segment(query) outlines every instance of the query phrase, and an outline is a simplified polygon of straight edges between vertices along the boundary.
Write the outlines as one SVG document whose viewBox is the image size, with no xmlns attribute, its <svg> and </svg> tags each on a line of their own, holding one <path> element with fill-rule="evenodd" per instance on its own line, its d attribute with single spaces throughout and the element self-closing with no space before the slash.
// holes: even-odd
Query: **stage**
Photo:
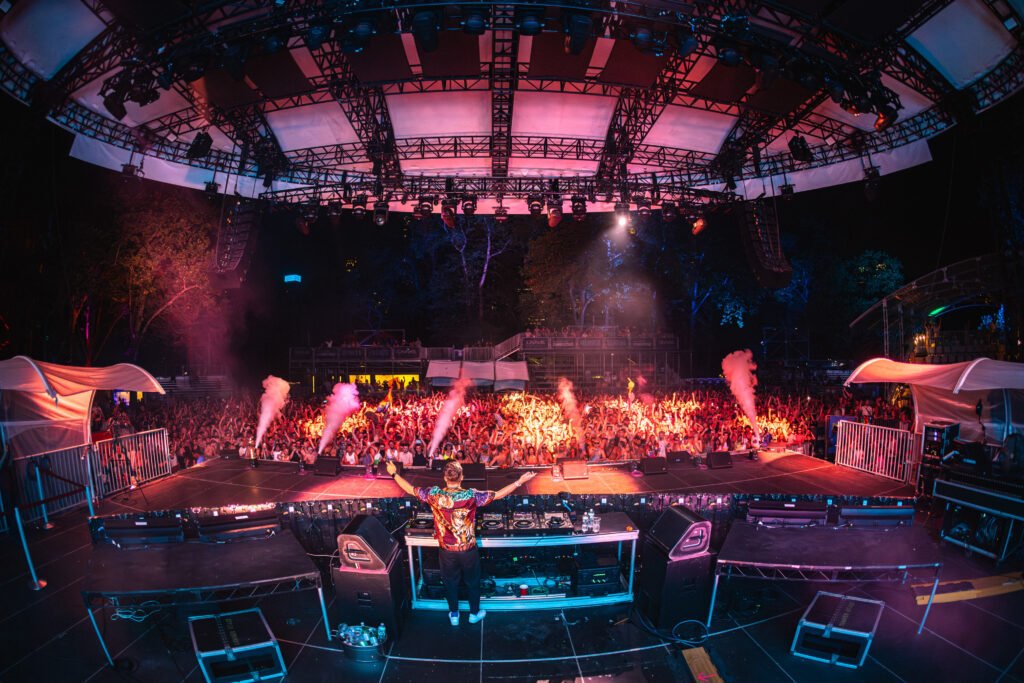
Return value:
<svg viewBox="0 0 1024 683">
<path fill-rule="evenodd" d="M 804 455 L 786 452 L 762 452 L 757 461 L 734 457 L 731 469 L 700 469 L 688 464 L 670 464 L 668 472 L 634 477 L 627 464 L 590 467 L 588 479 L 553 480 L 549 469 L 540 470 L 538 476 L 515 492 L 520 496 L 556 494 L 563 491 L 578 495 L 665 493 L 818 496 L 859 496 L 867 498 L 913 498 L 913 489 L 896 481 L 846 468 Z M 298 473 L 295 463 L 260 462 L 256 469 L 240 459 L 221 459 L 179 472 L 125 495 L 103 501 L 97 508 L 97 514 L 248 504 L 347 499 L 387 498 L 405 495 L 389 477 L 367 478 L 363 467 L 345 468 L 335 477 Z M 404 475 L 415 487 L 441 484 L 440 472 L 412 468 Z M 515 470 L 489 469 L 486 489 L 497 490 L 514 481 L 518 474 Z M 479 483 L 469 482 L 465 485 L 483 488 Z"/>
</svg>

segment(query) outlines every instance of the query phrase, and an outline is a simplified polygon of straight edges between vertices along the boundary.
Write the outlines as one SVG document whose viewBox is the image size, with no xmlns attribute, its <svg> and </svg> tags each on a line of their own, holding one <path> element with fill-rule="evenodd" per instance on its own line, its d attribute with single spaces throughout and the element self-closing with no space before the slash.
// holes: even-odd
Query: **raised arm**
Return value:
<svg viewBox="0 0 1024 683">
<path fill-rule="evenodd" d="M 394 481 L 400 486 L 400 488 L 408 494 L 413 496 L 417 496 L 416 489 L 406 480 L 402 476 L 397 474 L 397 466 L 389 460 L 386 465 L 388 473 L 393 476 Z"/>
<path fill-rule="evenodd" d="M 531 471 L 523 474 L 514 482 L 501 489 L 495 493 L 494 500 L 499 500 L 511 494 L 520 486 L 536 476 L 536 472 Z"/>
</svg>

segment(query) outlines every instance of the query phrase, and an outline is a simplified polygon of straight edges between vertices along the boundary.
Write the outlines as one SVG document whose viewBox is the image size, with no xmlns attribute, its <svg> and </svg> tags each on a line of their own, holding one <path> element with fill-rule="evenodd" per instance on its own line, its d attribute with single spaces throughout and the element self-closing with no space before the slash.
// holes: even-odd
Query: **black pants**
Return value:
<svg viewBox="0 0 1024 683">
<path fill-rule="evenodd" d="M 466 584 L 468 592 L 468 600 L 471 613 L 479 612 L 481 595 L 480 582 L 481 571 L 479 551 L 476 547 L 465 551 L 450 551 L 443 549 L 439 549 L 439 559 L 441 576 L 446 590 L 446 596 L 450 611 L 458 612 L 458 589 L 461 578 Z"/>
</svg>

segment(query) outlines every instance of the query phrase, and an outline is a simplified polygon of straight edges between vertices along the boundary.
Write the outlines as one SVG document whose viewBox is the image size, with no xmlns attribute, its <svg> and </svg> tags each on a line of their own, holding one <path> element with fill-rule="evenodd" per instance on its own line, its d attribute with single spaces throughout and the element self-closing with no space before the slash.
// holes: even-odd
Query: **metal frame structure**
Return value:
<svg viewBox="0 0 1024 683">
<path fill-rule="evenodd" d="M 405 81 L 360 83 L 337 40 L 310 46 L 307 33 L 312 26 L 333 26 L 340 36 L 357 16 L 379 17 L 383 31 L 409 32 L 416 11 L 439 11 L 442 31 L 458 30 L 458 18 L 437 2 L 361 0 L 339 10 L 335 3 L 213 0 L 162 25 L 128 30 L 96 0 L 86 2 L 107 27 L 51 79 L 43 82 L 0 45 L 0 87 L 23 102 L 31 102 L 61 127 L 140 154 L 210 170 L 313 186 L 331 185 L 345 179 L 379 201 L 399 192 L 437 184 L 423 176 L 410 188 L 400 166 L 405 159 L 491 157 L 491 181 L 470 189 L 480 196 L 515 194 L 518 187 L 548 185 L 553 178 L 508 178 L 509 158 L 573 159 L 599 162 L 595 180 L 585 175 L 561 178 L 560 185 L 597 191 L 658 198 L 664 185 L 708 186 L 730 177 L 736 180 L 765 177 L 847 161 L 934 136 L 957 122 L 945 101 L 957 92 L 933 67 L 906 44 L 905 38 L 952 1 L 932 0 L 922 4 L 899 30 L 872 45 L 831 25 L 827 20 L 773 3 L 751 6 L 731 0 L 676 6 L 657 0 L 593 3 L 571 0 L 547 7 L 548 14 L 587 12 L 600 36 L 630 40 L 637 24 L 652 26 L 664 64 L 651 89 L 607 82 L 593 69 L 581 78 L 529 78 L 530 64 L 518 61 L 518 11 L 541 7 L 525 0 L 505 0 L 488 4 L 492 54 L 481 63 L 479 76 L 438 79 L 417 74 Z M 791 113 L 784 115 L 755 108 L 748 92 L 735 101 L 716 101 L 694 95 L 693 67 L 701 57 L 715 57 L 714 42 L 723 39 L 739 39 L 753 50 L 773 50 L 787 57 L 859 74 L 878 69 L 910 86 L 937 104 L 880 132 L 866 133 L 814 111 L 825 98 L 821 87 Z M 286 49 L 309 48 L 321 75 L 310 77 L 310 90 L 245 106 L 221 108 L 208 105 L 180 80 L 180 62 L 193 58 L 216 59 L 226 48 L 273 34 L 283 37 Z M 391 124 L 386 97 L 399 92 L 491 91 L 491 135 L 398 139 Z M 514 94 L 517 90 L 616 96 L 616 107 L 603 140 L 511 135 Z M 128 67 L 168 78 L 189 106 L 133 129 L 63 97 L 90 82 Z M 282 152 L 265 115 L 284 108 L 337 101 L 356 132 L 359 142 Z M 643 141 L 662 111 L 671 104 L 726 114 L 738 118 L 721 150 L 714 153 L 645 145 Z M 1020 44 L 1002 63 L 965 90 L 972 109 L 979 112 L 1024 87 L 1024 48 Z M 183 136 L 216 126 L 237 144 L 231 152 L 214 151 L 202 159 L 188 159 Z M 788 152 L 768 154 L 760 149 L 790 130 L 814 140 L 811 162 L 795 162 Z M 1021 36 L 1020 17 L 993 0 L 985 2 L 1015 36 Z M 675 50 L 670 34 L 681 27 L 699 38 L 698 48 L 685 54 Z M 657 167 L 657 173 L 629 174 L 628 164 Z M 734 19 L 746 11 L 749 25 L 737 36 Z M 346 172 L 346 165 L 369 162 L 370 173 Z M 292 201 L 291 193 L 268 193 L 268 199 Z"/>
</svg>

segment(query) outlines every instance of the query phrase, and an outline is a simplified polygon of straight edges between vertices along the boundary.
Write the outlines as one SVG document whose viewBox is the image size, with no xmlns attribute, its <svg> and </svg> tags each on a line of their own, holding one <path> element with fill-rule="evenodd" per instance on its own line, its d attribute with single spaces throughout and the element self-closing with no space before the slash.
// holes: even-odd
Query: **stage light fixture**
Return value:
<svg viewBox="0 0 1024 683">
<path fill-rule="evenodd" d="M 529 196 L 527 201 L 529 213 L 534 216 L 539 216 L 543 213 L 545 203 L 543 197 L 539 196 Z"/>
<path fill-rule="evenodd" d="M 122 71 L 104 82 L 102 92 L 106 93 L 103 97 L 103 103 L 108 112 L 117 120 L 123 119 L 127 113 L 124 103 L 128 95 L 128 91 L 131 85 L 128 74 L 124 71 Z"/>
<path fill-rule="evenodd" d="M 706 226 L 706 222 L 704 216 L 698 216 L 693 222 L 691 228 L 691 234 L 695 236 L 699 234 L 704 230 Z"/>
<path fill-rule="evenodd" d="M 212 136 L 206 131 L 200 131 L 193 139 L 186 153 L 186 158 L 190 160 L 194 160 L 206 157 L 210 153 L 212 145 Z"/>
<path fill-rule="evenodd" d="M 825 84 L 832 102 L 836 104 L 841 104 L 845 96 L 845 88 L 842 83 L 838 80 L 826 78 Z"/>
<path fill-rule="evenodd" d="M 880 187 L 880 169 L 874 166 L 870 166 L 864 169 L 864 191 L 867 201 L 872 202 L 877 199 Z"/>
<path fill-rule="evenodd" d="M 619 201 L 614 206 L 614 211 L 618 227 L 623 228 L 628 225 L 630 217 L 630 206 L 627 202 Z"/>
<path fill-rule="evenodd" d="M 439 37 L 438 33 L 441 27 L 439 17 L 435 11 L 424 10 L 415 13 L 412 19 L 411 26 L 411 31 L 414 37 L 418 49 L 423 52 L 427 53 L 436 51 L 439 46 Z"/>
<path fill-rule="evenodd" d="M 742 56 L 737 46 L 731 43 L 725 42 L 721 42 L 716 45 L 716 53 L 718 61 L 724 65 L 730 67 L 736 67 L 742 62 Z"/>
<path fill-rule="evenodd" d="M 547 202 L 547 211 L 549 227 L 554 228 L 560 223 L 563 217 L 562 198 L 550 198 Z"/>
<path fill-rule="evenodd" d="M 413 219 L 419 221 L 423 219 L 424 215 L 419 204 L 413 206 L 411 213 Z"/>
<path fill-rule="evenodd" d="M 786 198 L 793 197 L 795 190 L 794 185 L 787 183 L 779 186 L 779 191 L 781 196 Z"/>
<path fill-rule="evenodd" d="M 570 55 L 579 55 L 585 48 L 591 36 L 592 30 L 592 21 L 589 15 L 578 13 L 570 13 L 563 16 L 563 23 L 566 35 L 565 44 L 565 52 Z"/>
<path fill-rule="evenodd" d="M 217 195 L 219 191 L 219 184 L 212 180 L 205 183 L 205 192 L 209 195 Z"/>
<path fill-rule="evenodd" d="M 425 195 L 421 195 L 418 199 L 418 207 L 420 210 L 422 216 L 428 216 L 432 213 L 435 202 L 436 201 L 434 197 Z"/>
<path fill-rule="evenodd" d="M 239 81 L 243 80 L 245 76 L 245 68 L 249 50 L 249 43 L 239 43 L 230 46 L 224 50 L 221 64 L 224 69 L 234 80 Z"/>
<path fill-rule="evenodd" d="M 466 34 L 478 36 L 486 32 L 489 18 L 486 9 L 479 7 L 470 7 L 466 12 L 461 22 L 462 29 Z"/>
<path fill-rule="evenodd" d="M 300 212 L 303 219 L 308 224 L 315 223 L 319 217 L 319 203 L 314 200 L 302 206 Z"/>
<path fill-rule="evenodd" d="M 310 25 L 306 33 L 306 47 L 311 51 L 319 49 L 329 39 L 331 32 L 331 26 L 325 22 L 315 23 Z"/>
<path fill-rule="evenodd" d="M 117 92 L 109 92 L 103 99 L 104 108 L 116 119 L 120 121 L 126 116 L 127 112 L 124 103 L 123 97 Z"/>
<path fill-rule="evenodd" d="M 522 36 L 535 36 L 540 34 L 543 29 L 543 10 L 538 10 L 526 8 L 517 8 L 517 18 L 516 27 Z"/>
<path fill-rule="evenodd" d="M 272 55 L 281 52 L 287 45 L 287 37 L 276 32 L 272 32 L 264 36 L 261 42 L 262 50 L 264 54 Z"/>
<path fill-rule="evenodd" d="M 586 198 L 581 195 L 573 195 L 571 198 L 571 207 L 574 219 L 577 221 L 581 221 L 585 219 L 587 212 L 587 207 Z"/>
<path fill-rule="evenodd" d="M 465 216 L 471 216 L 475 215 L 477 209 L 478 201 L 477 195 L 470 194 L 464 196 L 462 200 L 462 211 Z"/>
<path fill-rule="evenodd" d="M 673 201 L 662 201 L 661 206 L 661 214 L 662 220 L 668 223 L 675 221 L 678 217 L 678 207 Z"/>
<path fill-rule="evenodd" d="M 448 224 L 453 225 L 458 206 L 458 199 L 447 197 L 441 200 L 441 217 Z"/>
<path fill-rule="evenodd" d="M 681 58 L 685 58 L 695 52 L 699 47 L 699 42 L 695 35 L 691 27 L 682 27 L 676 30 L 675 35 L 676 44 L 678 53 Z"/>
<path fill-rule="evenodd" d="M 373 206 L 373 220 L 375 225 L 382 228 L 387 222 L 389 214 L 389 203 L 386 201 L 376 201 Z"/>
<path fill-rule="evenodd" d="M 341 217 L 342 213 L 342 202 L 338 201 L 332 201 L 327 204 L 327 216 L 332 219 L 336 219 Z"/>
<path fill-rule="evenodd" d="M 502 206 L 499 204 L 494 211 L 494 220 L 497 222 L 507 222 L 509 214 L 507 207 Z"/>
<path fill-rule="evenodd" d="M 367 208 L 367 195 L 363 194 L 360 194 L 353 199 L 352 206 L 352 212 L 354 217 L 358 219 L 364 218 Z"/>
<path fill-rule="evenodd" d="M 796 134 L 789 141 L 788 145 L 792 158 L 796 161 L 805 162 L 809 162 L 813 161 L 813 155 L 806 140 L 803 136 Z"/>
<path fill-rule="evenodd" d="M 630 39 L 636 49 L 642 52 L 649 51 L 652 47 L 654 40 L 653 33 L 649 25 L 643 24 L 638 24 L 631 27 L 630 34 Z"/>
<path fill-rule="evenodd" d="M 135 72 L 132 79 L 132 83 L 127 95 L 126 99 L 136 103 L 141 106 L 145 106 L 154 102 L 160 97 L 154 85 L 155 81 L 153 75 L 148 71 L 144 69 L 140 69 Z"/>
<path fill-rule="evenodd" d="M 636 201 L 637 211 L 638 217 L 642 220 L 646 220 L 650 218 L 652 212 L 650 199 L 646 198 L 638 198 Z"/>
<path fill-rule="evenodd" d="M 759 52 L 756 56 L 754 62 L 756 73 L 756 77 L 755 81 L 758 91 L 767 88 L 778 78 L 780 65 L 777 57 L 769 52 Z"/>
<path fill-rule="evenodd" d="M 736 179 L 732 176 L 728 176 L 725 180 L 725 189 L 731 192 L 736 191 L 737 187 Z"/>
<path fill-rule="evenodd" d="M 874 125 L 874 129 L 880 132 L 885 130 L 891 126 L 898 118 L 898 112 L 892 107 L 886 105 L 879 108 L 878 114 Z"/>
<path fill-rule="evenodd" d="M 358 40 L 365 41 L 374 35 L 377 31 L 377 23 L 374 17 L 370 16 L 365 16 L 358 19 L 351 30 L 352 35 Z"/>
</svg>

